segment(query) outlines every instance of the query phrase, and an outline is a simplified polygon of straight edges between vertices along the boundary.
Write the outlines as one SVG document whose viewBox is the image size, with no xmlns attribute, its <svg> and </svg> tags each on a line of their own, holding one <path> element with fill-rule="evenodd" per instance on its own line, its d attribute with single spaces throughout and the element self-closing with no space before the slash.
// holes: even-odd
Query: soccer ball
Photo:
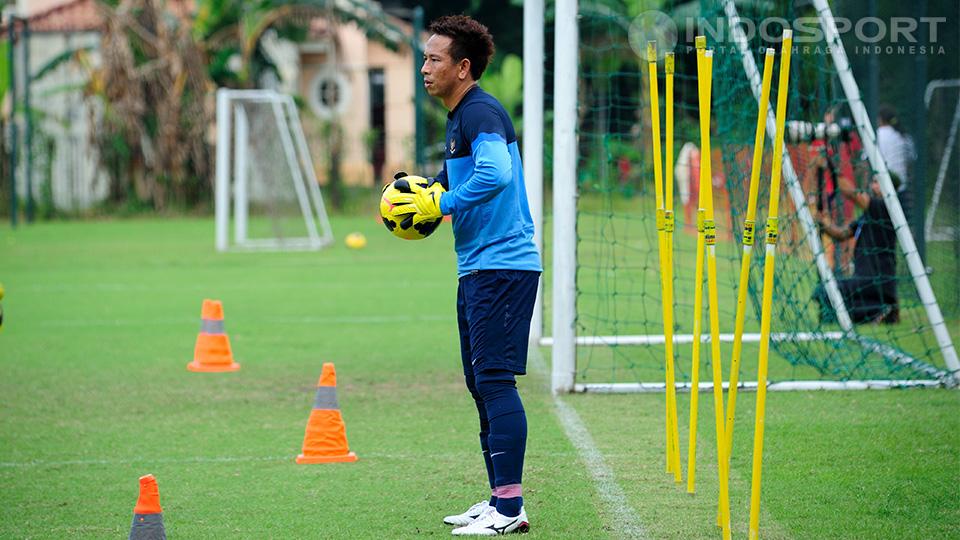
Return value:
<svg viewBox="0 0 960 540">
<path fill-rule="evenodd" d="M 346 247 L 353 249 L 360 249 L 364 248 L 367 244 L 366 237 L 362 233 L 356 232 L 352 232 L 346 236 L 344 240 Z"/>
<path fill-rule="evenodd" d="M 413 176 L 404 176 L 393 181 L 384 186 L 380 203 L 380 215 L 385 226 L 393 235 L 406 240 L 417 240 L 425 238 L 433 233 L 442 222 L 442 218 L 414 223 L 414 214 L 410 213 L 395 217 L 390 215 L 392 206 L 388 199 L 392 195 L 398 193 L 412 193 L 411 183 L 415 183 L 420 186 L 425 188 L 429 185 L 429 181 L 423 177 Z"/>
</svg>

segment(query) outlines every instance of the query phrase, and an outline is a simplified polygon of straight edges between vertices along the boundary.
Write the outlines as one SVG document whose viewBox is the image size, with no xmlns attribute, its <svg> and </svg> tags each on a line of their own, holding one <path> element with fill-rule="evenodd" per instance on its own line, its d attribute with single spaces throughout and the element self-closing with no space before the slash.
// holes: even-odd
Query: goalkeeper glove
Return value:
<svg viewBox="0 0 960 540">
<path fill-rule="evenodd" d="M 427 186 L 414 182 L 408 182 L 410 193 L 400 192 L 387 196 L 387 200 L 392 206 L 390 213 L 396 218 L 407 214 L 415 214 L 415 222 L 434 220 L 442 217 L 440 206 L 441 196 L 445 191 L 440 183 L 436 182 Z"/>
<path fill-rule="evenodd" d="M 414 188 L 415 195 L 413 201 L 418 217 L 424 220 L 438 219 L 442 217 L 442 212 L 440 208 L 440 202 L 444 189 L 440 183 L 433 183 L 425 188 L 418 186 Z"/>
<path fill-rule="evenodd" d="M 414 198 L 414 194 L 413 187 L 416 186 L 416 181 L 419 177 L 410 177 L 405 171 L 399 171 L 394 174 L 394 182 L 385 184 L 382 191 L 384 198 L 390 206 L 389 215 L 395 218 L 400 218 L 408 214 L 412 214 L 416 211 L 411 208 Z M 394 186 L 394 190 L 387 194 L 387 190 L 390 186 Z"/>
</svg>

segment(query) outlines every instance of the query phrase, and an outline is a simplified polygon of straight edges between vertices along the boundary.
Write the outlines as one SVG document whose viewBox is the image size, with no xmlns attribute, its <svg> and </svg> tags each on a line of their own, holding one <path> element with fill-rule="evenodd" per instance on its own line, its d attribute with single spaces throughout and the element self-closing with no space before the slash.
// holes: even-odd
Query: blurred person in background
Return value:
<svg viewBox="0 0 960 540">
<path fill-rule="evenodd" d="M 879 107 L 877 123 L 878 127 L 876 132 L 879 151 L 885 162 L 892 177 L 896 176 L 894 183 L 900 185 L 897 189 L 898 195 L 906 215 L 910 216 L 911 200 L 909 193 L 908 186 L 910 179 L 910 168 L 916 159 L 916 151 L 912 138 L 901 131 L 901 124 L 896 110 L 888 104 L 884 104 Z"/>
<path fill-rule="evenodd" d="M 846 308 L 855 324 L 874 322 L 888 324 L 899 323 L 899 309 L 896 285 L 896 234 L 881 193 L 879 183 L 874 177 L 866 191 L 859 191 L 846 177 L 840 176 L 839 191 L 845 200 L 851 201 L 861 212 L 857 219 L 846 224 L 835 224 L 828 212 L 818 212 L 815 217 L 821 231 L 838 242 L 854 241 L 852 276 L 836 280 Z M 821 322 L 836 322 L 836 316 L 822 282 L 815 290 L 813 297 L 819 304 Z M 895 185 L 900 180 L 894 176 Z"/>
<path fill-rule="evenodd" d="M 823 123 L 813 127 L 812 137 L 809 148 L 816 189 L 815 196 L 816 213 L 824 214 L 836 222 L 845 222 L 854 218 L 856 205 L 848 197 L 844 197 L 840 186 L 844 179 L 852 185 L 857 185 L 858 171 L 863 178 L 863 171 L 859 171 L 855 164 L 861 157 L 863 147 L 858 135 L 849 118 L 839 117 L 839 107 L 832 107 L 826 111 L 823 117 Z M 829 259 L 834 263 L 834 272 L 842 273 L 849 267 L 853 256 L 853 246 L 836 243 L 831 243 L 825 247 Z"/>
</svg>

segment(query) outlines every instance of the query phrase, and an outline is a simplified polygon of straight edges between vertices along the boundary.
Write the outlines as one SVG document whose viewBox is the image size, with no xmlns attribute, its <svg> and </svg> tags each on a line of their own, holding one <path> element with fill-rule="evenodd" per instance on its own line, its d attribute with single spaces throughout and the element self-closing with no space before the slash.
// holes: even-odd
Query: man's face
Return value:
<svg viewBox="0 0 960 540">
<path fill-rule="evenodd" d="M 443 99 L 453 94 L 459 82 L 465 79 L 465 71 L 466 61 L 455 62 L 448 52 L 452 43 L 452 39 L 446 36 L 434 34 L 428 40 L 425 45 L 423 59 L 423 64 L 420 71 L 424 78 L 424 86 L 429 95 Z"/>
</svg>

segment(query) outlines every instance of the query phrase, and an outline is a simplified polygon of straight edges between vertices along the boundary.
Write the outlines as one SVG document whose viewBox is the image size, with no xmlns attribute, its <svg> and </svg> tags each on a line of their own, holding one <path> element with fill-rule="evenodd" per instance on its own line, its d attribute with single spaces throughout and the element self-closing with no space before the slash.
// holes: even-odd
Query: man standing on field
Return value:
<svg viewBox="0 0 960 540">
<path fill-rule="evenodd" d="M 529 330 L 542 264 L 533 240 L 534 227 L 526 196 L 520 155 L 512 122 L 501 104 L 477 85 L 495 50 L 487 27 L 467 16 L 444 16 L 429 25 L 431 36 L 425 46 L 421 71 L 427 93 L 439 99 L 449 111 L 446 130 L 444 167 L 425 189 L 411 182 L 414 193 L 412 203 L 398 195 L 396 215 L 417 211 L 414 220 L 452 215 L 459 280 L 457 307 L 463 369 L 467 388 L 475 401 L 480 421 L 480 443 L 491 490 L 491 497 L 476 504 L 464 513 L 443 518 L 445 523 L 458 526 L 451 534 L 486 536 L 528 531 L 529 525 L 523 505 L 521 481 L 527 431 L 525 412 L 516 387 L 515 376 L 525 374 Z"/>
</svg>

